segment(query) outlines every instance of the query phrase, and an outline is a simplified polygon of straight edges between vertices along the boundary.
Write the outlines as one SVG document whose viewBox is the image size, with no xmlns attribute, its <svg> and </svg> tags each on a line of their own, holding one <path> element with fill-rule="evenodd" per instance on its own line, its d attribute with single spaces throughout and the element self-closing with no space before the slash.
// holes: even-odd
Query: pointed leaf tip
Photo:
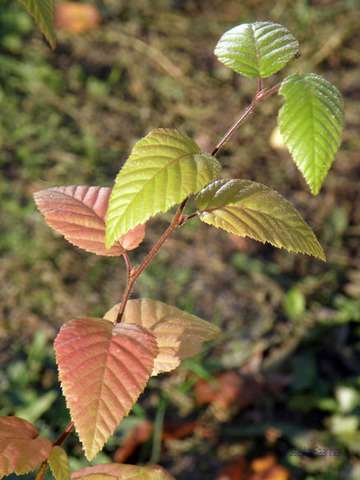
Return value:
<svg viewBox="0 0 360 480">
<path fill-rule="evenodd" d="M 53 0 L 20 0 L 25 6 L 31 16 L 35 19 L 50 45 L 54 50 L 56 43 L 56 36 L 54 22 L 54 13 Z"/>
<path fill-rule="evenodd" d="M 221 168 L 219 162 L 211 155 L 202 153 L 196 143 L 183 133 L 170 129 L 156 129 L 138 142 L 134 147 L 130 156 L 118 174 L 110 199 L 107 215 L 106 238 L 106 244 L 109 249 L 116 239 L 137 225 L 145 223 L 150 217 L 160 212 L 165 212 L 176 204 L 181 202 L 192 193 L 196 193 L 207 184 L 216 178 Z"/>
<path fill-rule="evenodd" d="M 62 233 L 69 242 L 92 253 L 105 256 L 118 256 L 123 254 L 128 250 L 136 248 L 142 241 L 145 235 L 145 225 L 139 225 L 118 239 L 110 249 L 105 248 L 105 223 L 109 200 L 112 189 L 104 187 L 94 186 L 60 186 L 39 191 L 34 194 L 35 201 L 39 210 L 44 216 L 49 226 Z"/>
<path fill-rule="evenodd" d="M 158 347 L 154 336 L 151 331 L 140 326 L 122 323 L 114 325 L 107 320 L 95 318 L 74 319 L 62 326 L 54 345 L 62 389 L 73 420 L 88 459 L 91 460 L 98 453 L 121 420 L 128 413 L 140 394 L 144 389 L 153 369 L 154 360 L 158 354 Z"/>
<path fill-rule="evenodd" d="M 295 57 L 298 52 L 298 42 L 286 28 L 279 24 L 268 22 L 256 22 L 252 23 L 239 25 L 224 33 L 217 44 L 214 53 L 222 63 L 238 73 L 250 78 L 265 78 L 275 73 L 286 65 L 289 61 Z"/>
<path fill-rule="evenodd" d="M 122 322 L 140 325 L 152 331 L 155 336 L 159 349 L 159 353 L 155 360 L 152 375 L 156 375 L 163 372 L 168 372 L 178 367 L 183 359 L 195 356 L 201 351 L 202 343 L 213 339 L 220 334 L 220 329 L 216 326 L 182 310 L 159 301 L 155 301 L 150 299 L 142 299 L 138 300 L 131 300 L 127 303 L 123 317 Z M 114 322 L 118 313 L 119 303 L 106 313 L 104 318 Z"/>
<path fill-rule="evenodd" d="M 336 87 L 319 75 L 313 74 L 295 74 L 285 78 L 278 93 L 285 97 L 285 103 L 279 111 L 278 122 L 284 142 L 292 155 L 297 166 L 309 185 L 313 195 L 318 193 L 329 170 L 339 147 L 344 126 L 343 109 L 343 103 L 341 95 Z"/>
<path fill-rule="evenodd" d="M 291 251 L 303 253 L 314 256 L 325 261 L 325 255 L 318 241 L 312 231 L 292 205 L 278 193 L 261 184 L 245 180 L 230 180 L 222 179 L 211 184 L 200 192 L 194 201 L 199 209 L 199 218 L 204 222 L 237 235 L 246 236 L 262 242 L 268 242 L 277 247 L 281 247 Z"/>
</svg>

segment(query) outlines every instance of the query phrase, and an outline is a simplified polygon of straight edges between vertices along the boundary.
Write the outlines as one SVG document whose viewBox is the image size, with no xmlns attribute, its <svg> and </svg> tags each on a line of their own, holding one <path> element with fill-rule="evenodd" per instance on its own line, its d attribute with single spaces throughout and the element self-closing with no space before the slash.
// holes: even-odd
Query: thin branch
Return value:
<svg viewBox="0 0 360 480">
<path fill-rule="evenodd" d="M 128 300 L 133 286 L 138 277 L 147 266 L 160 248 L 175 228 L 181 224 L 182 217 L 182 213 L 188 198 L 188 196 L 181 204 L 178 209 L 170 225 L 163 235 L 160 238 L 139 267 L 132 269 L 127 283 L 116 319 L 116 323 L 120 323 Z"/>
<path fill-rule="evenodd" d="M 68 437 L 74 428 L 74 423 L 75 422 L 71 421 L 64 431 L 53 444 L 53 446 L 60 446 Z"/>
<path fill-rule="evenodd" d="M 126 263 L 127 271 L 127 275 L 128 281 L 131 275 L 131 266 L 129 258 L 126 252 L 123 255 L 125 263 Z"/>
<path fill-rule="evenodd" d="M 36 479 L 34 480 L 42 480 L 47 469 L 48 465 L 48 461 L 46 459 L 41 465 L 39 470 L 36 476 Z"/>
<path fill-rule="evenodd" d="M 261 89 L 262 85 L 260 81 L 258 87 L 259 89 L 253 100 L 250 105 L 246 108 L 240 117 L 230 128 L 223 137 L 218 143 L 214 149 L 211 154 L 215 156 L 224 145 L 243 122 L 260 102 L 267 98 L 278 91 L 282 83 L 276 85 L 269 90 L 265 90 Z"/>
<path fill-rule="evenodd" d="M 140 266 L 136 268 L 131 268 L 129 260 L 126 254 L 123 256 L 127 265 L 128 279 L 127 283 L 120 305 L 116 320 L 116 323 L 120 323 L 133 286 L 138 277 L 147 266 L 160 248 L 175 228 L 183 224 L 190 219 L 198 215 L 197 211 L 189 216 L 182 217 L 182 213 L 188 198 L 188 196 L 180 205 L 169 227 L 155 245 Z M 258 90 L 251 104 L 246 108 L 241 116 L 227 132 L 216 146 L 212 152 L 212 155 L 215 156 L 227 141 L 256 106 L 259 103 L 269 96 L 273 94 L 279 90 L 281 83 L 268 90 L 262 90 L 262 79 L 259 79 L 258 86 Z"/>
<path fill-rule="evenodd" d="M 74 428 L 74 423 L 75 422 L 71 421 L 64 431 L 53 444 L 53 446 L 60 446 L 67 438 L 70 434 Z M 43 480 L 43 478 L 47 469 L 48 465 L 48 459 L 43 462 L 42 463 L 36 476 L 36 480 Z"/>
<path fill-rule="evenodd" d="M 181 226 L 185 223 L 192 218 L 196 217 L 196 215 L 197 217 L 199 212 L 197 211 L 189 215 L 182 217 L 180 221 L 179 226 Z"/>
</svg>

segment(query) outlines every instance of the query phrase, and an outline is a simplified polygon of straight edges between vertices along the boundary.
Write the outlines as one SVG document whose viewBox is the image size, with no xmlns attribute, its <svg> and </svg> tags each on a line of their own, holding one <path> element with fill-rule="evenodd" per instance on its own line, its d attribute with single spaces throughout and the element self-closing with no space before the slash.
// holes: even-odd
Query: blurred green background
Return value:
<svg viewBox="0 0 360 480">
<path fill-rule="evenodd" d="M 275 141 L 276 116 L 283 99 L 275 96 L 260 106 L 221 152 L 222 176 L 256 180 L 277 190 L 297 208 L 315 232 L 328 258 L 326 263 L 248 240 L 240 240 L 192 220 L 172 236 L 135 286 L 134 296 L 151 297 L 177 306 L 222 326 L 223 335 L 172 374 L 154 378 L 131 415 L 122 423 L 95 462 L 111 461 L 134 427 L 153 421 L 155 433 L 135 447 L 125 462 L 144 464 L 150 461 L 163 465 L 178 479 L 289 479 L 360 479 L 360 187 L 360 114 L 360 0 L 282 0 L 265 2 L 257 0 L 106 0 L 95 2 L 102 23 L 80 35 L 59 29 L 57 48 L 52 52 L 22 5 L 16 1 L 2 0 L 0 11 L 0 216 L 0 415 L 17 415 L 35 424 L 42 434 L 54 440 L 70 420 L 57 380 L 52 342 L 61 324 L 78 316 L 101 316 L 120 299 L 126 278 L 123 260 L 100 258 L 73 247 L 47 226 L 33 203 L 32 192 L 52 186 L 77 184 L 110 186 L 135 142 L 156 127 L 176 128 L 193 137 L 204 151 L 210 151 L 256 93 L 257 81 L 242 78 L 219 64 L 211 51 L 222 33 L 236 24 L 268 19 L 286 26 L 300 42 L 301 57 L 264 83 L 272 86 L 287 74 L 299 71 L 320 73 L 337 86 L 344 96 L 346 125 L 341 149 L 319 195 L 313 198 L 286 150 Z M 149 221 L 145 242 L 130 257 L 138 263 L 166 228 L 172 212 Z M 200 401 L 205 385 L 219 386 L 229 372 L 231 399 Z M 74 470 L 87 465 L 75 434 L 65 444 Z M 291 448 L 341 448 L 340 456 L 290 456 Z M 256 477 L 256 460 L 272 455 L 276 465 L 261 477 Z M 171 423 L 177 434 L 165 434 Z"/>
</svg>

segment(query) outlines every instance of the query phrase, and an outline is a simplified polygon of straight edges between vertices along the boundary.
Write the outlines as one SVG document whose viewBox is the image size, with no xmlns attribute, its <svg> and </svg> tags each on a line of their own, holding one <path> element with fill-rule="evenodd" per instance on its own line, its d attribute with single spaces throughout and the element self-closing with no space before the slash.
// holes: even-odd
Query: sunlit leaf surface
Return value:
<svg viewBox="0 0 360 480">
<path fill-rule="evenodd" d="M 213 183 L 200 192 L 196 198 L 196 205 L 199 210 L 199 217 L 204 222 L 237 235 L 246 236 L 262 242 L 268 242 L 277 247 L 282 247 L 286 249 L 311 255 L 325 260 L 324 252 L 312 231 L 292 205 L 275 191 L 261 184 L 245 180 L 230 180 L 222 179 Z"/>
<path fill-rule="evenodd" d="M 137 325 L 123 324 L 113 324 L 107 320 L 96 318 L 84 318 L 73 320 L 63 325 L 55 341 L 55 350 L 62 389 L 73 420 L 88 459 L 91 460 L 101 449 L 123 417 L 128 414 L 131 408 L 144 388 L 153 370 L 154 360 L 158 353 L 158 349 L 154 335 L 149 330 Z"/>
<path fill-rule="evenodd" d="M 270 22 L 257 22 L 253 23 L 239 25 L 224 33 L 217 44 L 214 52 L 222 63 L 237 72 L 247 77 L 260 77 L 265 78 L 275 73 L 286 65 L 295 56 L 298 51 L 298 42 L 288 30 L 281 25 Z"/>
<path fill-rule="evenodd" d="M 183 359 L 194 356 L 201 351 L 202 342 L 211 340 L 220 334 L 220 329 L 216 326 L 205 321 L 193 315 L 159 301 L 155 301 L 150 299 L 128 300 L 122 321 L 126 323 L 141 325 L 151 330 L 155 336 L 159 349 L 159 353 L 155 360 L 152 375 L 156 375 L 162 372 L 168 372 L 178 367 Z M 115 305 L 112 309 L 108 311 L 104 317 L 114 322 L 120 305 Z"/>
<path fill-rule="evenodd" d="M 49 226 L 62 233 L 69 242 L 92 253 L 108 256 L 118 256 L 138 246 L 144 238 L 145 230 L 144 225 L 139 225 L 118 239 L 110 249 L 105 248 L 105 223 L 111 188 L 92 186 L 62 186 L 39 191 L 34 194 L 36 204 Z"/>
<path fill-rule="evenodd" d="M 320 76 L 315 74 L 295 74 L 286 78 L 282 84 L 279 93 L 285 97 L 286 102 L 280 110 L 278 118 L 279 127 L 285 143 L 294 158 L 296 164 L 309 185 L 314 195 L 318 193 L 330 167 L 334 159 L 336 152 L 339 147 L 344 126 L 342 97 L 336 87 Z"/>
<path fill-rule="evenodd" d="M 110 199 L 107 217 L 106 243 L 109 248 L 119 236 L 126 233 L 137 225 L 145 223 L 150 217 L 160 212 L 165 212 L 174 205 L 179 203 L 192 193 L 195 193 L 216 178 L 221 168 L 219 163 L 213 156 L 201 152 L 198 146 L 187 136 L 175 130 L 167 129 L 158 129 L 153 131 L 135 145 L 130 156 L 118 175 Z"/>
</svg>

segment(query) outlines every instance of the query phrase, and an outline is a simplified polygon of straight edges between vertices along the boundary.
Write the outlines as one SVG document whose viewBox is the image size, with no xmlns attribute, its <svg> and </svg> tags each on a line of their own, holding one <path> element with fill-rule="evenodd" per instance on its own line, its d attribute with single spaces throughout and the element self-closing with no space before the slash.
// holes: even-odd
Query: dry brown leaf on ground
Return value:
<svg viewBox="0 0 360 480">
<path fill-rule="evenodd" d="M 250 473 L 249 463 L 245 457 L 239 457 L 233 462 L 225 466 L 221 471 L 218 476 L 216 480 L 247 480 Z"/>
<path fill-rule="evenodd" d="M 251 468 L 252 474 L 245 480 L 288 480 L 290 477 L 290 472 L 286 468 L 282 466 L 277 464 L 276 457 L 273 455 L 267 455 L 267 456 L 254 459 L 251 463 Z"/>
<path fill-rule="evenodd" d="M 114 457 L 114 461 L 118 463 L 124 463 L 135 452 L 138 447 L 148 441 L 152 435 L 154 426 L 152 422 L 144 420 L 141 424 L 134 428 L 125 440 L 122 446 L 116 450 Z M 197 421 L 191 421 L 187 422 L 176 423 L 172 422 L 165 422 L 162 434 L 162 440 L 165 441 L 183 439 L 195 433 L 199 436 L 207 439 L 211 441 L 215 440 L 213 433 L 204 427 Z"/>
<path fill-rule="evenodd" d="M 225 466 L 221 471 L 216 480 L 290 480 L 290 472 L 284 467 L 277 464 L 276 457 L 273 455 L 267 455 L 267 456 L 254 459 L 250 464 L 244 456 L 239 457 L 231 463 Z"/>
<path fill-rule="evenodd" d="M 95 5 L 89 4 L 84 4 L 72 2 L 66 2 L 55 5 L 55 28 L 62 29 L 74 34 L 79 34 L 92 29 L 99 25 L 101 20 L 99 11 Z"/>
<path fill-rule="evenodd" d="M 256 381 L 254 377 L 241 375 L 231 372 L 224 372 L 215 376 L 214 382 L 210 383 L 204 380 L 198 380 L 195 386 L 195 398 L 198 405 L 210 403 L 222 409 L 230 408 L 228 406 L 236 406 L 237 411 L 252 404 L 262 393 L 262 386 Z"/>
</svg>

